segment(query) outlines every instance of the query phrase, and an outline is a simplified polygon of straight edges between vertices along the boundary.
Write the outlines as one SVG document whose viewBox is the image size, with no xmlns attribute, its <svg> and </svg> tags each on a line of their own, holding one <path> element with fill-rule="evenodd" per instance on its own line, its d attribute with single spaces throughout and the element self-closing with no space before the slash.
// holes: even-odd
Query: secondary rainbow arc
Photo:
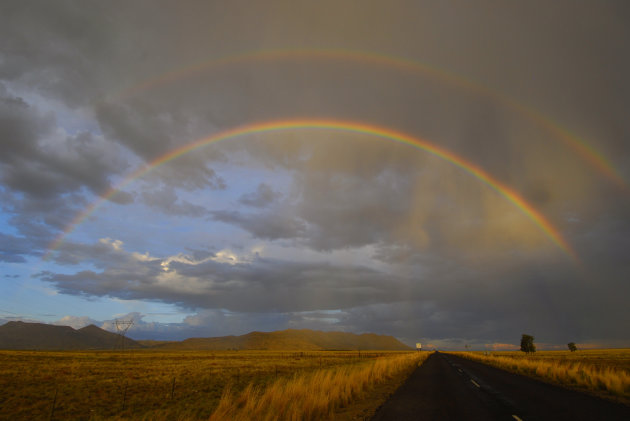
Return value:
<svg viewBox="0 0 630 421">
<path fill-rule="evenodd" d="M 291 120 L 277 120 L 253 123 L 226 130 L 197 140 L 175 149 L 161 156 L 130 174 L 115 186 L 111 188 L 76 216 L 68 226 L 55 240 L 49 247 L 45 257 L 57 249 L 68 235 L 104 203 L 109 200 L 112 196 L 135 180 L 147 174 L 153 169 L 174 159 L 201 147 L 221 141 L 252 134 L 294 129 L 325 129 L 370 135 L 379 138 L 413 146 L 445 160 L 472 175 L 493 189 L 512 203 L 534 222 L 546 236 L 575 262 L 579 262 L 577 255 L 558 229 L 541 213 L 514 190 L 501 182 L 477 165 L 462 158 L 444 148 L 439 147 L 425 140 L 392 129 L 351 121 L 343 121 L 327 119 L 295 119 Z"/>
<path fill-rule="evenodd" d="M 249 62 L 300 59 L 321 59 L 354 61 L 393 68 L 404 71 L 424 74 L 451 85 L 463 88 L 489 98 L 498 103 L 515 111 L 546 130 L 572 150 L 591 166 L 614 183 L 627 194 L 630 190 L 625 179 L 608 159 L 591 145 L 558 123 L 554 121 L 532 107 L 526 105 L 496 90 L 473 81 L 453 72 L 415 60 L 369 52 L 353 50 L 333 49 L 275 49 L 251 51 L 203 61 L 171 71 L 166 72 L 132 86 L 114 96 L 126 97 L 215 68 Z"/>
</svg>

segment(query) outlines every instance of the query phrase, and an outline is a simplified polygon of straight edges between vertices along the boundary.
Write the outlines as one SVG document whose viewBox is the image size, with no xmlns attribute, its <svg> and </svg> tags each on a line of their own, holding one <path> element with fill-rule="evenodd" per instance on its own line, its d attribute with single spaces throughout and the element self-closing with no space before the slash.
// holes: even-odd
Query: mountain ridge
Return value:
<svg viewBox="0 0 630 421">
<path fill-rule="evenodd" d="M 392 336 L 370 333 L 356 334 L 347 332 L 331 331 L 319 331 L 307 329 L 288 329 L 283 331 L 263 332 L 255 331 L 239 336 L 232 335 L 219 337 L 189 338 L 182 341 L 176 341 L 157 344 L 151 347 L 156 349 L 207 350 L 300 350 L 304 351 L 313 350 L 408 350 L 412 349 Z"/>
<path fill-rule="evenodd" d="M 180 341 L 133 340 L 125 337 L 124 348 L 140 348 L 160 350 L 206 350 L 210 351 L 229 350 L 296 350 L 305 351 L 328 350 L 408 350 L 412 349 L 392 336 L 369 333 L 358 334 L 335 331 L 321 331 L 306 329 L 289 329 L 280 331 L 266 332 L 254 331 L 240 336 L 204 337 L 190 338 Z M 62 350 L 121 349 L 120 336 L 91 324 L 77 330 L 69 326 L 64 326 L 16 321 L 12 321 L 0 326 L 0 349 L 13 350 Z"/>
<path fill-rule="evenodd" d="M 40 323 L 31 323 L 19 321 L 11 321 L 0 326 L 0 349 L 15 350 L 77 350 L 100 349 L 111 349 L 122 348 L 121 339 L 119 335 L 102 329 L 92 324 L 79 329 L 75 329 L 69 326 L 63 326 Z M 124 348 L 142 348 L 141 344 L 129 338 L 124 338 Z"/>
</svg>

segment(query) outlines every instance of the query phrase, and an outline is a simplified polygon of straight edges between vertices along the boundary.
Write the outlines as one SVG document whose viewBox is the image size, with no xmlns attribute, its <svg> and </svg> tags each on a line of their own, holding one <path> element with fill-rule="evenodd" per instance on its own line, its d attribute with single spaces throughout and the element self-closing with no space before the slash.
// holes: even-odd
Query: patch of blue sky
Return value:
<svg viewBox="0 0 630 421">
<path fill-rule="evenodd" d="M 186 248 L 201 249 L 216 248 L 221 249 L 223 244 L 233 241 L 239 237 L 238 229 L 226 224 L 211 221 L 206 218 L 180 217 L 176 218 L 140 203 L 125 205 L 108 204 L 99 209 L 82 223 L 68 236 L 66 240 L 90 245 L 95 244 L 102 238 L 109 238 L 123 242 L 123 248 L 128 252 L 148 253 L 156 257 L 163 257 L 184 252 Z"/>
<path fill-rule="evenodd" d="M 237 166 L 221 163 L 212 167 L 216 171 L 219 176 L 225 180 L 226 189 L 209 189 L 202 191 L 178 191 L 180 199 L 206 208 L 210 210 L 232 210 L 236 209 L 243 210 L 243 204 L 239 203 L 239 199 L 245 194 L 249 194 L 255 192 L 261 183 L 267 184 L 275 191 L 285 195 L 291 185 L 292 178 L 290 172 L 283 170 L 271 170 L 262 168 Z"/>
<path fill-rule="evenodd" d="M 38 272 L 47 269 L 49 265 L 32 256 L 28 261 L 26 265 L 22 265 L 22 271 L 15 270 L 10 278 L 4 278 L 0 284 L 0 305 L 4 310 L 14 313 L 14 317 L 46 321 L 56 317 L 56 310 L 64 308 L 64 306 L 59 307 L 57 297 L 51 298 L 57 295 L 57 291 L 51 286 L 34 277 Z M 71 299 L 71 303 L 77 299 Z"/>
<path fill-rule="evenodd" d="M 0 284 L 0 318 L 9 319 L 20 319 L 50 323 L 58 320 L 66 316 L 82 317 L 87 315 L 96 321 L 111 320 L 119 316 L 133 312 L 138 312 L 151 315 L 145 320 L 165 323 L 180 322 L 191 313 L 187 311 L 181 311 L 176 305 L 153 301 L 123 300 L 109 297 L 85 296 L 65 294 L 57 290 L 54 285 L 33 277 L 31 273 L 22 273 L 16 278 L 3 278 Z M 69 272 L 61 266 L 48 263 L 44 266 L 33 261 L 33 270 L 53 270 L 57 273 L 74 273 L 74 271 Z"/>
<path fill-rule="evenodd" d="M 142 200 L 142 190 L 147 186 L 140 180 L 136 180 L 124 189 L 135 195 L 135 201 L 130 204 L 122 205 L 107 201 L 74 229 L 66 239 L 91 245 L 103 237 L 122 241 L 126 250 L 161 255 L 178 254 L 184 248 L 223 248 L 227 245 L 232 247 L 235 242 L 247 241 L 249 236 L 240 229 L 231 225 L 215 221 L 207 214 L 197 216 L 179 215 L 175 217 L 159 208 L 147 206 Z M 226 211 L 237 210 L 244 213 L 258 211 L 239 203 L 239 199 L 245 194 L 255 192 L 261 182 L 267 183 L 273 190 L 286 195 L 291 183 L 289 173 L 285 171 L 271 171 L 260 168 L 249 168 L 220 165 L 217 171 L 226 181 L 227 187 L 223 189 L 207 189 L 191 191 L 177 190 L 178 204 L 186 203 L 201 207 L 209 211 Z"/>
<path fill-rule="evenodd" d="M 10 219 L 15 215 L 5 212 L 0 208 L 0 233 L 7 235 L 11 235 L 15 236 L 19 235 L 19 232 L 13 224 L 11 224 Z"/>
</svg>

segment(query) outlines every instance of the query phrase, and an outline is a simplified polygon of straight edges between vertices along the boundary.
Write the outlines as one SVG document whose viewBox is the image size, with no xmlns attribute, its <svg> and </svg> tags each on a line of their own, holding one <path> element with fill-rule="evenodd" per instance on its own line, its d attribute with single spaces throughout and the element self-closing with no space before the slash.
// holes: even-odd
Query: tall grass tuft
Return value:
<svg viewBox="0 0 630 421">
<path fill-rule="evenodd" d="M 533 357 L 484 355 L 471 352 L 463 352 L 454 354 L 513 372 L 541 378 L 562 385 L 575 387 L 605 395 L 615 396 L 626 400 L 630 399 L 630 373 L 626 370 L 613 367 L 599 366 L 582 361 L 569 361 L 560 359 L 544 360 Z"/>
<path fill-rule="evenodd" d="M 239 393 L 234 392 L 227 386 L 215 411 L 209 421 L 238 420 L 314 420 L 329 419 L 333 417 L 335 410 L 350 405 L 355 399 L 359 399 L 376 384 L 383 382 L 405 371 L 410 370 L 420 364 L 428 357 L 429 353 L 412 353 L 390 357 L 382 357 L 359 365 L 339 367 L 319 370 L 309 374 L 297 375 L 289 379 L 280 379 L 264 388 L 251 385 Z"/>
</svg>

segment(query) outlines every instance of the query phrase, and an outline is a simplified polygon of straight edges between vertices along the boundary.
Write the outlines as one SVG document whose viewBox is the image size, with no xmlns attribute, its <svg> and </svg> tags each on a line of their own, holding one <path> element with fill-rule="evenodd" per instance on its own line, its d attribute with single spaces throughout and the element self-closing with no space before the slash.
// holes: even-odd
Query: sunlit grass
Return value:
<svg viewBox="0 0 630 421">
<path fill-rule="evenodd" d="M 305 352 L 251 351 L 131 351 L 121 352 L 85 351 L 52 352 L 36 351 L 0 351 L 0 388 L 3 392 L 0 398 L 0 419 L 22 420 L 49 419 L 52 411 L 55 420 L 103 420 L 107 419 L 132 420 L 151 420 L 208 419 L 218 405 L 227 386 L 232 393 L 237 394 L 249 387 L 253 390 L 259 390 L 281 381 L 311 374 L 321 370 L 363 367 L 380 359 L 389 360 L 410 353 L 392 352 L 323 351 Z"/>
<path fill-rule="evenodd" d="M 355 400 L 361 398 L 367 390 L 404 372 L 409 372 L 428 357 L 429 353 L 412 353 L 391 357 L 384 357 L 358 365 L 337 367 L 319 370 L 313 373 L 298 375 L 292 378 L 279 380 L 266 387 L 257 387 L 251 384 L 244 390 L 236 393 L 227 388 L 209 421 L 240 420 L 310 420 L 333 419 L 335 410 L 350 405 Z"/>
<path fill-rule="evenodd" d="M 593 350 L 572 352 L 566 351 L 543 351 L 528 355 L 521 352 L 498 352 L 488 355 L 478 352 L 458 352 L 454 354 L 516 373 L 538 378 L 561 385 L 589 392 L 604 397 L 630 404 L 630 350 L 626 349 L 619 350 Z"/>
</svg>

